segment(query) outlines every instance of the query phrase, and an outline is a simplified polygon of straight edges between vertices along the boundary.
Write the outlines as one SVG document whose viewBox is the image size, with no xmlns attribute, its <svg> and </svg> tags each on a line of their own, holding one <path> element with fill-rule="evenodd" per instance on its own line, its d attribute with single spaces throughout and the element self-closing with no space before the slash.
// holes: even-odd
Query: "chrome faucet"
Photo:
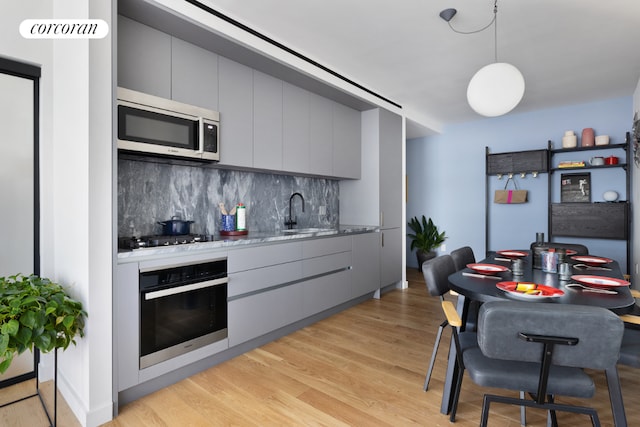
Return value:
<svg viewBox="0 0 640 427">
<path fill-rule="evenodd" d="M 289 219 L 285 221 L 284 225 L 286 225 L 288 229 L 292 229 L 294 225 L 298 224 L 297 223 L 296 220 L 297 218 L 292 217 L 292 201 L 295 196 L 299 196 L 302 202 L 302 212 L 306 211 L 305 210 L 305 206 L 304 197 L 299 192 L 295 192 L 290 196 L 289 203 Z"/>
</svg>

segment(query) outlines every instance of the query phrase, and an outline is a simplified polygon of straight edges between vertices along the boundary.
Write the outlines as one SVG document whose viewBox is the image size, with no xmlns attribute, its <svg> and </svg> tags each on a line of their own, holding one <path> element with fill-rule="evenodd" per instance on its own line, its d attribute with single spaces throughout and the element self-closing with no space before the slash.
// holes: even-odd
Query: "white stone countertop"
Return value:
<svg viewBox="0 0 640 427">
<path fill-rule="evenodd" d="M 147 259 L 169 257 L 176 255 L 196 254 L 204 252 L 228 249 L 240 246 L 261 245 L 272 243 L 280 243 L 300 239 L 311 239 L 331 236 L 375 232 L 379 231 L 379 226 L 349 225 L 340 225 L 337 229 L 319 228 L 314 228 L 294 230 L 285 230 L 278 232 L 253 232 L 249 231 L 247 235 L 241 236 L 224 236 L 216 235 L 216 240 L 203 242 L 166 246 L 161 246 L 128 250 L 120 250 L 117 255 L 119 263 L 135 262 Z"/>
</svg>

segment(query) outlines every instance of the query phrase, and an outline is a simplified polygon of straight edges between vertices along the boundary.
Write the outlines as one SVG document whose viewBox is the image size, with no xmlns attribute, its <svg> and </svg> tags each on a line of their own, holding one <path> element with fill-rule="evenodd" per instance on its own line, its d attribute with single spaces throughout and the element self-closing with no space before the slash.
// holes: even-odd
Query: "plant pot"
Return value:
<svg viewBox="0 0 640 427">
<path fill-rule="evenodd" d="M 417 250 L 416 253 L 417 258 L 418 262 L 418 266 L 419 272 L 422 272 L 422 264 L 426 261 L 430 259 L 435 258 L 437 254 L 435 251 L 431 251 L 427 252 L 421 250 Z"/>
</svg>

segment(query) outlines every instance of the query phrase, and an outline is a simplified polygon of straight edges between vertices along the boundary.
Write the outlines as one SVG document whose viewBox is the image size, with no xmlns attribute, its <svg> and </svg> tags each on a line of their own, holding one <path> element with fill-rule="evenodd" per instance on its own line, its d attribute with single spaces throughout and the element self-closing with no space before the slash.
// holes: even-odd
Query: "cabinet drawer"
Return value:
<svg viewBox="0 0 640 427">
<path fill-rule="evenodd" d="M 351 251 L 303 260 L 303 273 L 304 277 L 308 277 L 347 268 L 351 266 Z"/>
<path fill-rule="evenodd" d="M 300 280 L 302 277 L 302 261 L 280 264 L 262 268 L 233 273 L 229 275 L 228 297 L 232 297 L 262 290 L 274 286 Z"/>
<path fill-rule="evenodd" d="M 230 301 L 228 305 L 228 330 L 229 346 L 231 347 L 300 320 L 302 316 L 301 310 L 302 306 L 302 284 L 298 283 L 293 285 Z"/>
<path fill-rule="evenodd" d="M 341 236 L 339 237 L 322 238 L 320 239 L 310 240 L 303 242 L 302 254 L 304 259 L 315 257 L 347 251 L 351 251 L 351 236 Z"/>
<path fill-rule="evenodd" d="M 619 239 L 627 239 L 628 233 L 628 203 L 561 203 L 551 205 L 551 234 L 561 236 Z"/>
<path fill-rule="evenodd" d="M 351 270 L 345 270 L 338 273 L 309 280 L 302 283 L 303 287 L 302 313 L 304 318 L 328 309 L 345 302 L 351 298 Z"/>
<path fill-rule="evenodd" d="M 253 247 L 234 250 L 229 251 L 228 260 L 228 271 L 231 273 L 273 265 L 300 260 L 302 251 L 302 242 L 295 242 L 293 243 L 287 243 Z"/>
</svg>

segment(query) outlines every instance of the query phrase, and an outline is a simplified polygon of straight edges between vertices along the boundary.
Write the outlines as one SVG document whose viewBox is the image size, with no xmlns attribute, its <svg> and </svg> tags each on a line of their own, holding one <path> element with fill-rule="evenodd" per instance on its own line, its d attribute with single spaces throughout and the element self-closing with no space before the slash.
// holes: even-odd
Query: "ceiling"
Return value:
<svg viewBox="0 0 640 427">
<path fill-rule="evenodd" d="M 443 125 L 481 119 L 466 103 L 466 91 L 469 80 L 478 69 L 494 61 L 494 27 L 479 33 L 466 35 L 456 33 L 437 15 L 446 8 L 456 8 L 458 13 L 450 22 L 459 31 L 474 31 L 488 24 L 493 16 L 494 0 L 200 0 L 205 4 L 252 28 L 402 106 L 411 123 L 407 130 L 407 138 L 441 132 Z M 512 113 L 632 95 L 640 78 L 640 0 L 499 0 L 498 5 L 498 61 L 514 64 L 524 75 L 526 86 L 524 98 Z"/>
</svg>

